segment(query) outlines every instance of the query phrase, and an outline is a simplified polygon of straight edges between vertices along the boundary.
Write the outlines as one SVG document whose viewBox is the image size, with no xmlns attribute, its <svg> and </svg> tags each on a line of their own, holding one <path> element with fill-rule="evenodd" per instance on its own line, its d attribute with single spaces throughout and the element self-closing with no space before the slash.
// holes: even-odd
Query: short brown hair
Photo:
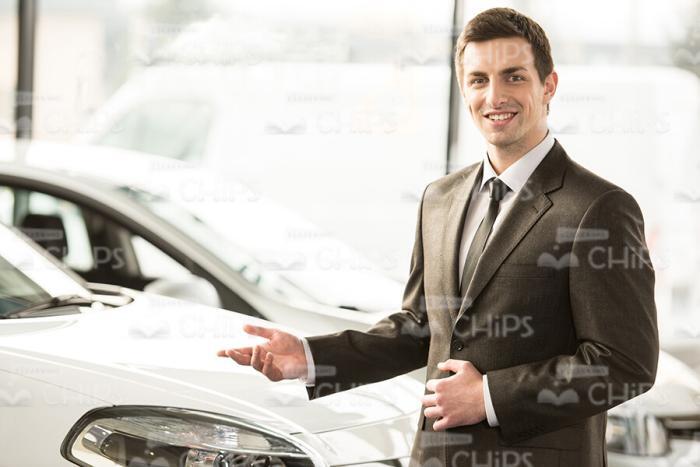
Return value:
<svg viewBox="0 0 700 467">
<path fill-rule="evenodd" d="M 465 49 L 469 42 L 481 42 L 499 38 L 522 37 L 531 45 L 535 61 L 535 66 L 542 84 L 545 79 L 553 70 L 553 63 L 549 41 L 542 27 L 535 21 L 511 8 L 493 8 L 481 12 L 469 21 L 459 36 L 455 48 L 455 65 L 460 89 L 462 89 L 463 73 L 463 61 Z"/>
</svg>

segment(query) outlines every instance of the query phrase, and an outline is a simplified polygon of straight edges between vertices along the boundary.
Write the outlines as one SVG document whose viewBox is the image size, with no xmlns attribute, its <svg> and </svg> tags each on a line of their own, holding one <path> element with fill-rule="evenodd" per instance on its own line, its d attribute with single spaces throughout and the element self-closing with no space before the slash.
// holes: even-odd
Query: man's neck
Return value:
<svg viewBox="0 0 700 467">
<path fill-rule="evenodd" d="M 506 146 L 495 146 L 488 143 L 487 150 L 489 160 L 495 172 L 499 175 L 516 162 L 536 146 L 543 141 L 546 136 L 548 131 L 546 126 L 525 141 L 521 140 L 510 145 Z"/>
</svg>

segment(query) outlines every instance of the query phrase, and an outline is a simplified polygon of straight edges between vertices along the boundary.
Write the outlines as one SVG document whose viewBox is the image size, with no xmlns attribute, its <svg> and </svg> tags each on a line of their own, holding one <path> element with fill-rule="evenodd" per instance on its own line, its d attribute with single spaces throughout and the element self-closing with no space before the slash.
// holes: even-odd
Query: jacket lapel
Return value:
<svg viewBox="0 0 700 467">
<path fill-rule="evenodd" d="M 479 261 L 475 270 L 473 278 L 462 302 L 455 323 L 476 299 L 499 267 L 511 252 L 543 214 L 549 209 L 553 202 L 546 194 L 561 187 L 568 157 L 556 140 L 554 146 L 533 173 L 518 194 L 511 208 L 498 229 L 490 240 Z"/>
<path fill-rule="evenodd" d="M 442 251 L 442 270 L 446 279 L 444 292 L 448 302 L 448 309 L 453 320 L 459 311 L 460 300 L 459 287 L 459 253 L 464 224 L 475 182 L 480 180 L 483 167 L 483 162 L 474 165 L 464 170 L 454 185 L 450 198 L 450 204 L 447 212 Z"/>
</svg>

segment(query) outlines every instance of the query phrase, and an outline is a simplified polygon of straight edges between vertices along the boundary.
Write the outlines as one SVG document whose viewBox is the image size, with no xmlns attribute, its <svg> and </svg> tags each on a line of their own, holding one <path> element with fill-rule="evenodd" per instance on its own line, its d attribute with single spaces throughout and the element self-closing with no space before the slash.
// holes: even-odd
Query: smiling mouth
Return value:
<svg viewBox="0 0 700 467">
<path fill-rule="evenodd" d="M 493 122 L 506 122 L 512 120 L 513 117 L 517 115 L 517 112 L 506 112 L 502 113 L 492 113 L 484 117 L 486 118 Z"/>
</svg>

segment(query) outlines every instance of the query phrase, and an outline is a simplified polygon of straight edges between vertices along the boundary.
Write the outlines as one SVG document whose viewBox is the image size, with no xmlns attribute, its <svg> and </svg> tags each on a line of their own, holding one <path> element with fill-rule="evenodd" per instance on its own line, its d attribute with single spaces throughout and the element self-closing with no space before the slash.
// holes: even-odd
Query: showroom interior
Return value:
<svg viewBox="0 0 700 467">
<path fill-rule="evenodd" d="M 441 200 L 440 190 L 426 190 L 484 160 L 490 147 L 472 120 L 470 101 L 456 74 L 455 49 L 465 24 L 481 12 L 494 7 L 512 8 L 536 20 L 547 33 L 558 82 L 546 119 L 547 129 L 574 162 L 627 192 L 638 203 L 646 263 L 606 246 L 585 258 L 562 255 L 580 240 L 578 231 L 557 231 L 556 245 L 530 265 L 528 287 L 562 279 L 571 289 L 575 268 L 640 270 L 653 263 L 653 292 L 659 348 L 655 383 L 609 405 L 604 437 L 607 466 L 700 466 L 700 55 L 700 0 L 552 2 L 541 0 L 368 1 L 118 0 L 0 0 L 0 466 L 115 465 L 148 466 L 409 466 L 425 416 L 421 406 L 433 363 L 324 397 L 310 397 L 303 377 L 271 381 L 254 368 L 217 356 L 218 350 L 264 342 L 243 326 L 264 326 L 303 337 L 365 331 L 392 314 L 407 310 L 420 261 L 426 276 L 446 264 L 425 235 Z M 513 447 L 557 451 L 562 464 L 580 448 L 545 441 Z M 438 325 L 419 320 L 421 330 L 396 329 L 436 346 Z M 516 466 L 505 458 L 465 457 L 451 465 Z M 546 307 L 547 298 L 534 293 L 521 305 Z M 562 392 L 549 404 L 559 410 L 582 402 L 562 399 Z M 633 332 L 645 323 L 632 317 L 621 326 Z M 445 357 L 455 358 L 454 340 Z M 482 426 L 496 430 L 487 417 Z"/>
</svg>

